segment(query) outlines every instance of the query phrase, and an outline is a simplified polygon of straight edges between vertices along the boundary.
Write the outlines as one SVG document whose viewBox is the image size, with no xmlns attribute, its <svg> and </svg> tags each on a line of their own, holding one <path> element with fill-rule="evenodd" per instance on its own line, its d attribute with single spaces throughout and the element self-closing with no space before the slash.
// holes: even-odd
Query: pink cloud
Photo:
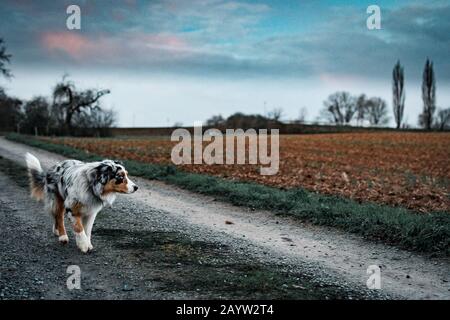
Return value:
<svg viewBox="0 0 450 320">
<path fill-rule="evenodd" d="M 78 61 L 85 59 L 90 59 L 91 61 L 104 62 L 107 60 L 114 63 L 122 60 L 121 57 L 125 57 L 141 61 L 158 60 L 163 60 L 169 57 L 177 57 L 195 53 L 195 51 L 188 43 L 178 36 L 173 34 L 157 34 L 135 33 L 120 34 L 113 36 L 98 35 L 89 37 L 73 31 L 68 31 L 64 32 L 47 32 L 42 34 L 40 39 L 42 45 L 49 54 L 56 53 L 64 53 L 69 57 Z M 161 54 L 162 50 L 165 53 Z"/>
<path fill-rule="evenodd" d="M 49 32 L 42 34 L 41 41 L 44 47 L 50 52 L 55 51 L 60 51 L 64 52 L 73 58 L 79 59 L 95 50 L 96 45 L 89 39 L 77 33 L 68 31 L 66 32 Z"/>
</svg>

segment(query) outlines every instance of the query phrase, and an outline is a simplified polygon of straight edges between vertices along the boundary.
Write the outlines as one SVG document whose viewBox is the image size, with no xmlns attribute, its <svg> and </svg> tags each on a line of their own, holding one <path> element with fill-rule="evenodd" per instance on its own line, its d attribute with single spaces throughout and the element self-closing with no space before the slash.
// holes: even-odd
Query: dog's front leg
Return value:
<svg viewBox="0 0 450 320">
<path fill-rule="evenodd" d="M 91 241 L 91 237 L 93 225 L 97 214 L 98 213 L 94 212 L 85 217 L 83 220 L 84 223 L 83 223 L 86 235 L 88 239 L 88 246 L 89 250 L 93 250 L 93 246 Z"/>
<path fill-rule="evenodd" d="M 70 211 L 69 209 L 69 217 L 72 223 L 75 234 L 76 239 L 76 243 L 79 249 L 84 253 L 86 253 L 89 249 L 89 242 L 82 223 L 82 217 L 80 209 L 78 206 L 74 206 Z"/>
<path fill-rule="evenodd" d="M 76 243 L 79 249 L 84 253 L 86 253 L 89 249 L 89 240 L 86 234 L 82 224 L 81 218 L 79 215 L 78 217 L 74 217 L 74 221 L 73 225 L 76 237 Z"/>
</svg>

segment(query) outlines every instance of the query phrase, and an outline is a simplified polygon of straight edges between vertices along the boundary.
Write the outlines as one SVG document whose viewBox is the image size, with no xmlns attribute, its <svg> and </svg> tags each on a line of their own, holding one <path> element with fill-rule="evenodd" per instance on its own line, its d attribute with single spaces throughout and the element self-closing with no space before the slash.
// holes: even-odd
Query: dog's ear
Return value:
<svg viewBox="0 0 450 320">
<path fill-rule="evenodd" d="M 111 163 L 101 163 L 97 168 L 97 178 L 99 182 L 103 185 L 105 185 L 110 179 L 114 178 L 115 174 L 114 175 L 115 169 Z"/>
<path fill-rule="evenodd" d="M 95 195 L 99 197 L 102 195 L 104 187 L 108 182 L 110 180 L 115 177 L 113 165 L 109 163 L 102 163 L 96 167 L 92 169 L 88 175 L 89 182 Z"/>
<path fill-rule="evenodd" d="M 98 178 L 98 173 L 97 168 L 94 168 L 88 172 L 88 179 L 89 185 L 92 190 L 93 194 L 98 197 L 102 197 L 101 196 L 103 192 L 104 185 L 101 184 Z"/>
<path fill-rule="evenodd" d="M 101 184 L 105 185 L 110 179 L 114 178 L 114 169 L 112 165 L 108 164 L 102 164 L 104 165 L 100 165 L 98 171 L 99 173 L 98 178 Z"/>
<path fill-rule="evenodd" d="M 119 165 L 124 166 L 124 163 L 122 161 L 118 160 L 113 160 L 114 163 Z"/>
</svg>

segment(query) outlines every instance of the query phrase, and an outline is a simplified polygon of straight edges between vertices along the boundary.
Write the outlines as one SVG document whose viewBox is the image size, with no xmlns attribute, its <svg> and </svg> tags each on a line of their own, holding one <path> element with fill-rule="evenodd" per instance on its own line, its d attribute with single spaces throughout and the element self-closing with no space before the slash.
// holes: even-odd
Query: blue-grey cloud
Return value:
<svg viewBox="0 0 450 320">
<path fill-rule="evenodd" d="M 382 9 L 382 30 L 367 30 L 365 22 L 367 15 L 359 6 L 332 6 L 327 9 L 322 7 L 317 11 L 314 28 L 307 31 L 291 29 L 267 36 L 263 34 L 276 14 L 272 3 L 258 3 L 241 1 L 202 0 L 188 1 L 173 0 L 165 1 L 120 1 L 108 6 L 105 2 L 82 1 L 78 2 L 82 10 L 82 31 L 69 31 L 65 29 L 65 8 L 74 1 L 8 1 L 3 2 L 0 17 L 0 36 L 5 38 L 14 57 L 15 64 L 54 68 L 114 68 L 140 72 L 156 72 L 181 73 L 231 77 L 235 76 L 294 77 L 301 78 L 331 74 L 376 78 L 388 78 L 395 60 L 400 59 L 406 67 L 407 76 L 419 80 L 425 58 L 429 57 L 434 60 L 438 75 L 441 79 L 450 80 L 450 63 L 448 56 L 450 45 L 450 4 L 425 2 Z"/>
</svg>

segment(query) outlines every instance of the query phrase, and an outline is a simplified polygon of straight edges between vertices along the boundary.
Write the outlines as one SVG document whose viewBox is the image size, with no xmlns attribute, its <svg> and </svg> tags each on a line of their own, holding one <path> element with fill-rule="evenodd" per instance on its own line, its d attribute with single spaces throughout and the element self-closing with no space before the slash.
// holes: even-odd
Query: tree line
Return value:
<svg viewBox="0 0 450 320">
<path fill-rule="evenodd" d="M 109 128 L 115 125 L 117 118 L 115 112 L 102 107 L 100 99 L 111 92 L 107 89 L 99 90 L 93 89 L 81 90 L 65 75 L 61 80 L 54 86 L 51 97 L 38 96 L 26 101 L 7 95 L 4 89 L 0 86 L 0 127 L 4 131 L 15 131 L 28 134 L 98 136 L 109 135 Z M 356 96 L 342 90 L 330 95 L 324 103 L 324 107 L 321 111 L 321 117 L 337 125 L 349 125 L 353 123 L 360 125 L 367 121 L 371 126 L 383 126 L 389 122 L 388 109 L 387 103 L 380 97 L 368 97 L 363 94 Z M 423 110 L 419 117 L 418 122 L 421 127 L 427 130 L 436 129 L 450 129 L 450 108 L 442 109 L 436 107 L 436 83 L 433 62 L 427 59 L 424 68 L 422 80 L 422 90 Z M 224 120 L 221 116 L 214 116 L 206 122 L 210 125 L 223 125 L 251 127 L 258 127 L 271 126 L 281 121 L 282 109 L 278 108 L 263 116 L 237 113 Z M 407 126 L 403 121 L 405 106 L 405 86 L 404 69 L 398 60 L 393 69 L 392 78 L 392 103 L 394 119 L 397 129 Z M 4 41 L 0 37 L 0 75 L 8 79 L 14 77 L 8 67 L 11 59 L 11 54 L 7 53 Z M 302 110 L 302 116 L 304 120 L 306 110 Z"/>
<path fill-rule="evenodd" d="M 367 98 L 364 94 L 357 96 L 353 96 L 347 92 L 336 92 L 328 97 L 321 112 L 322 117 L 326 119 L 331 123 L 339 125 L 348 125 L 356 120 L 357 124 L 361 125 L 364 121 L 368 121 L 370 125 L 375 126 L 384 125 L 389 122 L 387 103 L 382 99 L 377 97 Z M 442 130 L 450 128 L 450 108 L 444 109 L 437 109 L 436 104 L 436 83 L 433 62 L 427 59 L 424 68 L 422 82 L 422 91 L 423 109 L 421 114 L 419 115 L 418 124 L 426 130 L 437 129 Z M 392 90 L 393 100 L 392 104 L 395 124 L 397 129 L 407 125 L 403 121 L 405 106 L 405 90 L 404 69 L 398 60 L 393 69 L 392 78 Z"/>
<path fill-rule="evenodd" d="M 100 99 L 111 92 L 106 89 L 102 90 L 92 89 L 81 90 L 65 75 L 53 88 L 51 97 L 38 96 L 26 101 L 7 95 L 4 89 L 0 87 L 0 127 L 5 131 L 15 131 L 21 133 L 47 135 L 103 136 L 110 135 L 109 129 L 116 123 L 116 115 L 114 111 L 102 107 Z M 7 67 L 12 56 L 6 52 L 4 41 L 0 38 L 0 74 L 9 80 L 14 76 Z"/>
<path fill-rule="evenodd" d="M 332 123 L 339 125 L 350 125 L 356 118 L 356 124 L 361 125 L 366 120 L 373 126 L 384 125 L 388 123 L 389 119 L 387 115 L 388 111 L 386 102 L 382 99 L 377 97 L 373 97 L 369 98 L 362 94 L 358 96 L 353 96 L 347 92 L 337 92 L 330 95 L 324 103 L 324 108 L 321 112 L 321 117 Z"/>
<path fill-rule="evenodd" d="M 336 125 L 348 125 L 355 124 L 361 127 L 365 122 L 372 126 L 386 126 L 390 120 L 388 105 L 381 97 L 367 97 L 364 93 L 356 96 L 344 91 L 331 94 L 324 102 L 324 106 L 320 113 L 320 119 Z M 426 130 L 441 130 L 450 129 L 450 108 L 444 109 L 436 108 L 436 84 L 433 64 L 428 58 L 423 71 L 422 88 L 423 110 L 418 119 L 418 124 Z M 280 124 L 283 112 L 281 108 L 276 108 L 263 115 L 247 115 L 238 112 L 224 119 L 221 115 L 214 115 L 205 122 L 206 126 L 221 127 L 227 126 L 232 128 L 241 127 L 253 128 L 272 127 Z M 397 129 L 405 128 L 409 125 L 403 122 L 405 107 L 405 86 L 404 69 L 399 60 L 393 68 L 392 77 L 392 105 L 395 124 Z M 294 123 L 305 123 L 306 108 L 301 108 L 299 119 Z"/>
</svg>

